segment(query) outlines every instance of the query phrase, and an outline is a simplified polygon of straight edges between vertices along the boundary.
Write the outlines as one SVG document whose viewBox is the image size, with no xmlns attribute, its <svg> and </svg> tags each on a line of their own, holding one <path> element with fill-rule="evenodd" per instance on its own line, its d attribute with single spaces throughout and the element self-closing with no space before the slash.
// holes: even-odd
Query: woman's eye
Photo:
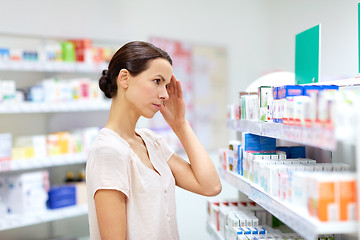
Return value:
<svg viewBox="0 0 360 240">
<path fill-rule="evenodd" d="M 156 79 L 153 81 L 157 84 L 159 84 L 160 83 L 160 79 Z"/>
</svg>

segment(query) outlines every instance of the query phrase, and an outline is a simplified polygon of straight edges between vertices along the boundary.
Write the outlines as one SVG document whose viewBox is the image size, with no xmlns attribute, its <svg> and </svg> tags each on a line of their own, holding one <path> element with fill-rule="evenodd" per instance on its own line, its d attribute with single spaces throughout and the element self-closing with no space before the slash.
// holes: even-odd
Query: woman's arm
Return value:
<svg viewBox="0 0 360 240">
<path fill-rule="evenodd" d="M 195 193 L 207 196 L 214 196 L 220 193 L 222 188 L 221 183 L 216 170 L 211 160 L 206 151 L 199 141 L 188 123 L 187 123 L 174 131 L 182 144 L 186 152 L 190 162 L 190 164 L 175 153 L 169 160 L 168 163 L 176 180 L 176 184 L 180 187 Z"/>
<path fill-rule="evenodd" d="M 101 189 L 96 192 L 94 198 L 97 218 L 100 234 L 102 240 L 125 240 L 126 238 L 126 202 L 126 195 L 120 191 L 114 190 L 109 190 Z"/>
<path fill-rule="evenodd" d="M 199 194 L 207 196 L 215 196 L 221 192 L 221 183 L 216 170 L 211 160 L 206 151 L 195 135 L 189 123 L 185 118 L 185 106 L 181 84 L 173 75 L 168 90 L 169 98 L 161 108 L 161 112 L 165 119 L 178 137 L 184 148 L 189 159 L 190 164 L 175 153 L 169 160 L 168 163 L 175 178 L 176 184 L 180 187 Z"/>
</svg>

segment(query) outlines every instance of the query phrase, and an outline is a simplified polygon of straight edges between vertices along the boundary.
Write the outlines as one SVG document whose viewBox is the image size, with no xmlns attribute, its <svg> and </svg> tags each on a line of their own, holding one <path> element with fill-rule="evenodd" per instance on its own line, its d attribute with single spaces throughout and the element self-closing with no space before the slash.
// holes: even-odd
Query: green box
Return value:
<svg viewBox="0 0 360 240">
<path fill-rule="evenodd" d="M 311 28 L 296 35 L 295 48 L 295 80 L 296 84 L 303 84 L 314 83 L 319 81 L 320 66 L 320 24 Z"/>
<path fill-rule="evenodd" d="M 62 60 L 66 62 L 75 62 L 76 60 L 75 51 L 75 47 L 73 43 L 71 42 L 63 41 L 65 42 L 61 42 L 62 52 Z"/>
</svg>

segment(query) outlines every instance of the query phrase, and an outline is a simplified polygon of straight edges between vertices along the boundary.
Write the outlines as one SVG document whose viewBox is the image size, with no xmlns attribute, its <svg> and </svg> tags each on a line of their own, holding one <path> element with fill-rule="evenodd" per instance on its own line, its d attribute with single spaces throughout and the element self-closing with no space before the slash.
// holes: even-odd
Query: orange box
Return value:
<svg viewBox="0 0 360 240">
<path fill-rule="evenodd" d="M 339 183 L 339 201 L 340 217 L 340 221 L 354 221 L 358 220 L 357 211 L 357 188 L 356 179 L 355 175 L 351 174 L 352 175 L 348 175 L 344 176 L 344 179 L 341 179 Z"/>
<path fill-rule="evenodd" d="M 317 173 L 313 173 L 313 174 L 308 181 L 308 210 L 310 215 L 317 218 L 321 221 L 338 221 L 338 205 L 336 202 L 336 193 L 334 176 L 331 174 Z"/>
<path fill-rule="evenodd" d="M 320 180 L 318 183 L 318 197 L 316 202 L 315 200 L 315 209 L 317 206 L 317 216 L 320 221 L 334 221 L 338 220 L 337 214 L 338 210 L 335 197 L 335 182 L 331 181 L 332 180 L 324 181 Z"/>
<path fill-rule="evenodd" d="M 59 141 L 58 142 L 59 146 L 60 154 L 68 154 L 69 152 L 69 133 L 67 132 L 58 132 L 58 137 Z"/>
<path fill-rule="evenodd" d="M 50 133 L 52 134 L 48 134 L 47 137 L 46 142 L 47 140 L 47 155 L 51 157 L 52 156 L 56 156 L 60 154 L 59 142 L 59 138 L 58 134 L 54 133 Z"/>
<path fill-rule="evenodd" d="M 92 46 L 92 40 L 90 39 L 71 39 L 73 40 L 68 40 L 73 43 L 75 48 L 76 61 L 81 62 L 86 62 L 88 58 L 87 54 L 89 53 L 87 52 L 91 52 Z"/>
</svg>

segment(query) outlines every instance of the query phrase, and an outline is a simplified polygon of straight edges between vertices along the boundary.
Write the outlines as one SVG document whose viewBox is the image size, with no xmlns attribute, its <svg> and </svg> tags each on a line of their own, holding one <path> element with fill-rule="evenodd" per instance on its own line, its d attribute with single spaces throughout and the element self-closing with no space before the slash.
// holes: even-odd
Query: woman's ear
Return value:
<svg viewBox="0 0 360 240">
<path fill-rule="evenodd" d="M 124 88 L 125 89 L 127 89 L 129 84 L 129 82 L 130 72 L 126 69 L 121 69 L 118 76 L 118 85 Z"/>
</svg>

